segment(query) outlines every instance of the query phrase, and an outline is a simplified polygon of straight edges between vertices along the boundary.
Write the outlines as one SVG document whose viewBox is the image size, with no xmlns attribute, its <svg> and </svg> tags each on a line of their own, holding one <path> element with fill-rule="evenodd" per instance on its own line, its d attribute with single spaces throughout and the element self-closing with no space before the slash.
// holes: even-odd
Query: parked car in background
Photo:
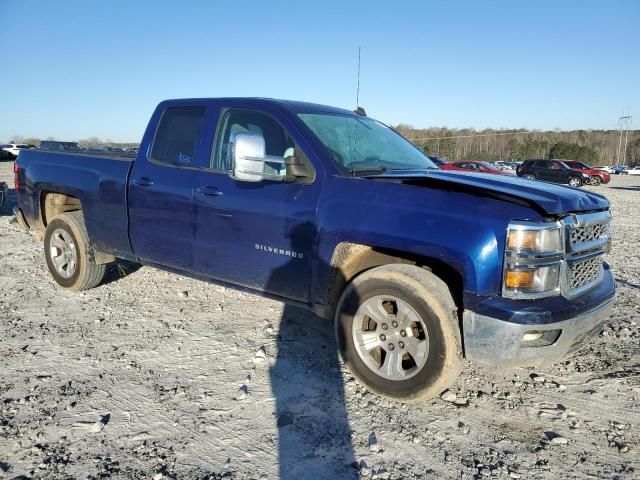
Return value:
<svg viewBox="0 0 640 480">
<path fill-rule="evenodd" d="M 434 156 L 427 156 L 434 164 L 440 168 L 442 168 L 442 166 L 448 163 L 447 160 L 443 159 L 442 157 Z"/>
<path fill-rule="evenodd" d="M 496 167 L 487 162 L 473 161 L 460 161 L 456 162 L 447 163 L 439 168 L 443 170 L 471 171 L 481 173 L 485 173 L 503 175 L 508 175 L 507 173 L 503 172 Z"/>
<path fill-rule="evenodd" d="M 34 148 L 32 145 L 19 143 L 8 143 L 10 144 L 5 144 L 0 147 L 3 150 L 7 152 L 11 155 L 11 158 L 16 158 L 22 149 L 27 149 Z"/>
<path fill-rule="evenodd" d="M 4 146 L 2 145 L 0 149 L 0 161 L 5 160 L 11 160 L 13 159 L 13 155 L 8 151 L 3 148 Z"/>
<path fill-rule="evenodd" d="M 39 148 L 43 150 L 47 150 L 67 152 L 78 152 L 83 150 L 79 143 L 77 142 L 51 141 L 47 140 L 43 142 L 42 140 Z"/>
<path fill-rule="evenodd" d="M 526 160 L 520 165 L 516 171 L 518 176 L 530 179 L 542 180 L 557 183 L 568 184 L 573 187 L 579 187 L 590 182 L 590 175 L 572 169 L 561 160 L 552 160 L 541 159 L 537 160 Z"/>
<path fill-rule="evenodd" d="M 599 185 L 603 183 L 605 184 L 610 182 L 610 174 L 604 171 L 588 165 L 583 162 L 571 160 L 564 160 L 564 163 L 572 169 L 588 174 L 590 177 L 590 185 Z"/>
<path fill-rule="evenodd" d="M 640 166 L 636 166 L 632 168 L 624 171 L 623 174 L 628 175 L 640 175 Z"/>
<path fill-rule="evenodd" d="M 617 165 L 610 168 L 612 168 L 612 173 L 617 175 L 626 173 L 627 167 L 623 165 Z"/>
<path fill-rule="evenodd" d="M 604 171 L 610 174 L 613 174 L 614 172 L 614 171 L 613 167 L 609 166 L 597 166 L 592 168 Z"/>
<path fill-rule="evenodd" d="M 4 182 L 0 182 L 0 208 L 2 207 L 3 203 L 6 198 L 8 190 L 8 185 Z"/>
</svg>

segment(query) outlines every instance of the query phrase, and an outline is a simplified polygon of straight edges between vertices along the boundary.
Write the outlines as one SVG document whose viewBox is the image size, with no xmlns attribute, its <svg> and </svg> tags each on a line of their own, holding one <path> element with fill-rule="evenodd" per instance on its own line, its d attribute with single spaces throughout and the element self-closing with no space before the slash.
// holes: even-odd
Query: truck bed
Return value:
<svg viewBox="0 0 640 480">
<path fill-rule="evenodd" d="M 115 155 L 111 152 L 91 154 L 83 153 L 56 152 L 43 150 L 25 150 L 20 153 L 18 160 L 19 166 L 24 172 L 24 189 L 20 194 L 20 200 L 26 220 L 32 227 L 42 225 L 42 212 L 43 200 L 48 192 L 53 191 L 70 195 L 80 200 L 85 214 L 87 231 L 96 248 L 102 252 L 128 255 L 132 253 L 128 233 L 127 187 L 129 174 L 135 158 L 130 154 Z"/>
</svg>

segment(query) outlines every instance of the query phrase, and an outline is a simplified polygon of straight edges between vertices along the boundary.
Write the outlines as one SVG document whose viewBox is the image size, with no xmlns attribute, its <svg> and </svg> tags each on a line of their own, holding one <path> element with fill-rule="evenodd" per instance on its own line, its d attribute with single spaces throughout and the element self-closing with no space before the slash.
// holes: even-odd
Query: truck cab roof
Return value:
<svg viewBox="0 0 640 480">
<path fill-rule="evenodd" d="M 300 113 L 328 113 L 352 116 L 358 116 L 357 112 L 346 109 L 320 104 L 309 102 L 290 100 L 261 97 L 213 97 L 209 98 L 170 99 L 164 101 L 159 105 L 166 107 L 173 105 L 180 106 L 198 104 L 204 104 L 214 102 L 244 103 L 251 104 L 255 106 L 272 107 L 279 107 L 295 114 Z"/>
</svg>

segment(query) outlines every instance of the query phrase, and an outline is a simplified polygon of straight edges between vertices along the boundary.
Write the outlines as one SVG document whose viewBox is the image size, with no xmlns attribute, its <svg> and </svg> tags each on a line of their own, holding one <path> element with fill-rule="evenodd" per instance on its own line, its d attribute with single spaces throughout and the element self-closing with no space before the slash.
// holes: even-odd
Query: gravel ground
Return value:
<svg viewBox="0 0 640 480">
<path fill-rule="evenodd" d="M 469 363 L 448 395 L 417 406 L 400 406 L 365 392 L 337 362 L 331 326 L 308 313 L 283 304 L 153 269 L 124 263 L 111 269 L 108 283 L 85 293 L 73 294 L 56 287 L 47 270 L 40 242 L 17 228 L 10 213 L 16 197 L 12 193 L 0 214 L 0 478 L 138 478 L 155 479 L 284 478 L 288 479 L 395 478 L 638 478 L 640 474 L 640 260 L 638 256 L 640 178 L 615 177 L 610 185 L 594 188 L 610 197 L 615 215 L 613 251 L 609 256 L 620 289 L 615 309 L 602 335 L 568 361 L 546 369 L 493 369 Z M 0 179 L 12 184 L 11 161 L 0 163 Z"/>
</svg>

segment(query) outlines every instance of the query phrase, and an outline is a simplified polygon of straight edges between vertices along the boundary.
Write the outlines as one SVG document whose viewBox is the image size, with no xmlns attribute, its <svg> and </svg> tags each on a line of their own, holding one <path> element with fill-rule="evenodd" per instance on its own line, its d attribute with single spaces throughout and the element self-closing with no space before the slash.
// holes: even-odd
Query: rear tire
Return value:
<svg viewBox="0 0 640 480">
<path fill-rule="evenodd" d="M 356 378 L 370 390 L 382 396 L 398 401 L 412 403 L 423 401 L 438 395 L 456 380 L 462 364 L 462 347 L 456 306 L 447 285 L 439 278 L 430 272 L 414 266 L 393 264 L 374 268 L 356 277 L 345 289 L 340 299 L 336 312 L 335 331 L 341 357 Z"/>
<path fill-rule="evenodd" d="M 106 264 L 99 265 L 95 263 L 84 221 L 82 210 L 60 214 L 49 222 L 46 228 L 44 239 L 45 256 L 48 268 L 55 281 L 64 288 L 71 291 L 87 290 L 100 284 L 104 278 L 106 270 Z"/>
<path fill-rule="evenodd" d="M 582 179 L 578 177 L 570 177 L 568 180 L 568 184 L 573 187 L 576 188 L 581 187 L 583 184 Z"/>
<path fill-rule="evenodd" d="M 524 178 L 532 180 L 536 180 L 536 179 L 535 175 L 530 174 L 527 174 L 523 175 Z"/>
</svg>

